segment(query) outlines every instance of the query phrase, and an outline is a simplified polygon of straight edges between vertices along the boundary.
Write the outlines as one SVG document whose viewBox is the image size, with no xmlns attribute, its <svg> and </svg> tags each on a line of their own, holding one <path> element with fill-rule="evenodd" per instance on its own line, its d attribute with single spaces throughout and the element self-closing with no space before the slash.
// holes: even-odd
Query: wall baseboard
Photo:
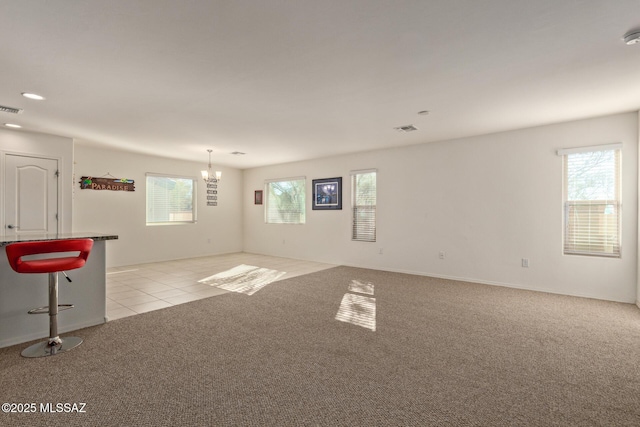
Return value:
<svg viewBox="0 0 640 427">
<path fill-rule="evenodd" d="M 357 268 L 362 268 L 408 274 L 457 281 L 495 286 L 538 292 L 575 297 L 592 299 L 622 303 L 633 304 L 634 302 L 630 301 L 607 299 L 593 295 L 577 293 L 563 293 L 548 289 L 542 289 L 509 283 L 485 280 L 463 277 L 427 273 L 408 270 L 384 268 L 358 265 L 354 265 L 344 264 L 344 265 Z M 640 309 L 640 300 L 635 302 Z"/>
</svg>

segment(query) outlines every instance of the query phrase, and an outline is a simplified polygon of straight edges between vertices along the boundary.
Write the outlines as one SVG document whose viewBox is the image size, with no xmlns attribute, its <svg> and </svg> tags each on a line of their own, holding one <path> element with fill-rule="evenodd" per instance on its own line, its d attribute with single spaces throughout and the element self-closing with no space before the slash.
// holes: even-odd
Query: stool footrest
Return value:
<svg viewBox="0 0 640 427">
<path fill-rule="evenodd" d="M 41 307 L 33 309 L 28 311 L 28 314 L 49 314 L 49 306 L 43 306 L 45 307 Z M 58 307 L 59 311 L 62 311 L 74 308 L 74 304 L 58 304 Z"/>
</svg>

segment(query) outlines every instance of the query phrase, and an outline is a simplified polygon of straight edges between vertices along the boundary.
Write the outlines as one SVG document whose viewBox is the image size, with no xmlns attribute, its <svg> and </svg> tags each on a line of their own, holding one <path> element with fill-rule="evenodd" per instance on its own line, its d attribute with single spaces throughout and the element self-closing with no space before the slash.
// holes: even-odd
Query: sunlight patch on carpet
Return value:
<svg viewBox="0 0 640 427">
<path fill-rule="evenodd" d="M 252 295 L 259 290 L 286 274 L 285 272 L 243 264 L 223 272 L 207 277 L 197 282 L 220 288 L 228 291 Z"/>
<path fill-rule="evenodd" d="M 349 285 L 348 290 L 348 291 L 371 295 L 375 294 L 374 293 L 374 285 L 371 283 L 364 283 L 354 279 Z"/>
<path fill-rule="evenodd" d="M 336 320 L 349 323 L 375 331 L 376 329 L 376 305 L 375 298 L 348 293 L 343 296 L 338 312 L 335 317 Z"/>
</svg>

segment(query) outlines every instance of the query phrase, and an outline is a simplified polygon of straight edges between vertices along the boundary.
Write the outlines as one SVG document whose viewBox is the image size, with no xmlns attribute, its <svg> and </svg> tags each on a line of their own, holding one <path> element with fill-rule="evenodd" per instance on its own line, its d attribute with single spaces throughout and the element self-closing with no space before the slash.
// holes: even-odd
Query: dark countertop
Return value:
<svg viewBox="0 0 640 427">
<path fill-rule="evenodd" d="M 104 234 L 91 232 L 74 232 L 72 233 L 35 234 L 28 234 L 22 235 L 18 234 L 14 235 L 0 235 L 0 247 L 5 246 L 11 243 L 29 241 L 38 241 L 63 240 L 89 238 L 95 241 L 110 240 L 114 240 L 119 239 L 117 235 Z"/>
</svg>

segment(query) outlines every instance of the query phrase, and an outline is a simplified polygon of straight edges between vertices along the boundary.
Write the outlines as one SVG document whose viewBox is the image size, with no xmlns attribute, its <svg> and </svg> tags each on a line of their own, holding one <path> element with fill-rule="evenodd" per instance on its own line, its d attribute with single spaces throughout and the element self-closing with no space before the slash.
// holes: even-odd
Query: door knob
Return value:
<svg viewBox="0 0 640 427">
<path fill-rule="evenodd" d="M 19 227 L 10 224 L 6 226 L 8 227 L 6 228 L 11 229 L 15 229 L 13 228 L 17 229 Z"/>
</svg>

